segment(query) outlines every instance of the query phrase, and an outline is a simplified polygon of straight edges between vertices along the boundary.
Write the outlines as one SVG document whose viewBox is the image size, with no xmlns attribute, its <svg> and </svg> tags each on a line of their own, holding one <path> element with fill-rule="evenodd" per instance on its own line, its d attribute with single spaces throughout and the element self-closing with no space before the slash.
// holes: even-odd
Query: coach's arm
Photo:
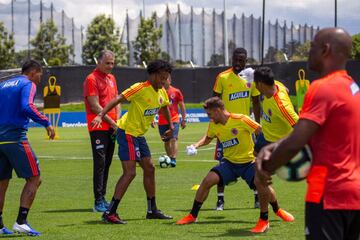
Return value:
<svg viewBox="0 0 360 240">
<path fill-rule="evenodd" d="M 119 104 L 127 101 L 125 97 L 121 94 L 118 95 L 118 96 L 110 101 L 98 114 L 93 120 L 91 123 L 91 126 L 92 128 L 101 127 L 102 119 L 109 116 L 105 115 L 113 108 L 117 106 Z M 113 121 L 115 125 L 116 127 L 116 123 Z"/>
</svg>

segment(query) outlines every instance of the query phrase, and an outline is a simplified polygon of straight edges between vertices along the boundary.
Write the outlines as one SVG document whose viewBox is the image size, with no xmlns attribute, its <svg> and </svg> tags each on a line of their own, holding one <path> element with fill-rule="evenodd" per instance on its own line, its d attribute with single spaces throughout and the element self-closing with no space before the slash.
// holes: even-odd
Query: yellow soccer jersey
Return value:
<svg viewBox="0 0 360 240">
<path fill-rule="evenodd" d="M 169 105 L 169 100 L 166 92 L 163 88 L 156 91 L 152 86 L 149 81 L 140 83 L 136 83 L 129 88 L 123 91 L 122 94 L 130 103 L 130 105 L 127 113 L 124 114 L 118 122 L 119 128 L 124 129 L 125 133 L 135 137 L 143 136 L 147 131 L 150 125 L 153 121 L 155 116 L 158 112 L 160 108 L 164 106 Z"/>
<path fill-rule="evenodd" d="M 298 120 L 298 116 L 295 111 L 287 92 L 286 87 L 282 83 L 275 81 L 275 85 L 278 89 L 276 93 L 272 97 L 268 98 L 264 96 L 262 98 L 262 107 L 263 111 L 261 121 L 262 129 L 265 139 L 270 142 L 275 142 L 284 137 L 290 134 L 294 126 Z"/>
<path fill-rule="evenodd" d="M 207 135 L 210 138 L 218 138 L 223 147 L 223 154 L 224 158 L 234 163 L 246 163 L 254 160 L 253 150 L 254 152 L 254 144 L 252 138 L 252 134 L 260 125 L 249 117 L 243 114 L 231 114 L 228 120 L 225 125 L 219 124 L 215 124 L 212 120 L 209 124 Z"/>
<path fill-rule="evenodd" d="M 240 77 L 234 73 L 232 68 L 231 68 L 221 73 L 217 76 L 216 81 L 214 85 L 213 91 L 221 95 L 226 110 L 232 113 L 237 113 L 244 114 L 248 116 L 250 115 L 250 105 L 252 96 L 259 96 L 260 92 L 256 88 L 254 82 L 249 82 L 245 79 Z"/>
</svg>

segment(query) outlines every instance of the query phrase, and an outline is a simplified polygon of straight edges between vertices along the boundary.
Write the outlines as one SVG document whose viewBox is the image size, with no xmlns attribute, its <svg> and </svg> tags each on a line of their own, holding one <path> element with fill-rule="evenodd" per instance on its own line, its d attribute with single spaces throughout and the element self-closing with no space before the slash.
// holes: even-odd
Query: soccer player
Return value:
<svg viewBox="0 0 360 240">
<path fill-rule="evenodd" d="M 176 157 L 178 149 L 177 139 L 178 141 L 179 124 L 183 130 L 186 126 L 186 113 L 184 101 L 183 96 L 180 90 L 176 88 L 171 85 L 171 76 L 165 83 L 164 87 L 167 93 L 170 103 L 169 109 L 171 114 L 172 122 L 174 126 L 173 135 L 168 138 L 163 139 L 165 149 L 167 154 L 171 160 L 171 167 L 176 167 Z M 158 128 L 160 136 L 163 136 L 165 132 L 169 130 L 169 124 L 166 119 L 161 110 L 159 112 Z M 181 123 L 180 124 L 179 111 L 179 105 L 182 117 Z"/>
<path fill-rule="evenodd" d="M 307 240 L 337 240 L 341 239 L 354 240 L 360 239 L 360 124 L 360 89 L 358 85 L 347 73 L 345 69 L 347 60 L 351 57 L 352 41 L 351 36 L 344 30 L 340 28 L 325 28 L 318 32 L 311 43 L 308 64 L 310 69 L 318 73 L 322 77 L 312 82 L 305 96 L 304 104 L 298 122 L 289 136 L 276 143 L 270 144 L 262 149 L 257 158 L 257 172 L 261 181 L 268 182 L 271 174 L 282 165 L 286 164 L 305 144 L 309 144 L 312 151 L 312 159 L 310 171 L 307 177 L 307 187 L 305 211 L 305 234 Z"/>
<path fill-rule="evenodd" d="M 17 219 L 13 226 L 13 231 L 30 235 L 37 236 L 41 233 L 33 229 L 27 221 L 27 216 L 41 182 L 38 160 L 29 143 L 26 133 L 28 129 L 29 118 L 30 119 L 44 126 L 50 139 L 54 139 L 55 133 L 53 128 L 47 118 L 38 112 L 33 103 L 36 92 L 36 87 L 40 82 L 43 71 L 40 63 L 34 60 L 27 60 L 22 67 L 22 75 L 14 77 L 0 83 L 0 110 L 1 114 L 0 123 L 0 235 L 5 234 L 11 234 L 13 233 L 4 226 L 2 216 L 6 191 L 14 169 L 18 177 L 26 179 L 26 182 L 23 188 L 20 199 L 20 205 Z"/>
<path fill-rule="evenodd" d="M 118 217 L 117 210 L 118 206 L 126 191 L 136 174 L 136 163 L 138 162 L 143 170 L 143 182 L 148 204 L 146 219 L 172 219 L 172 217 L 164 214 L 157 207 L 155 199 L 155 169 L 152 162 L 150 151 L 144 136 L 160 108 L 169 124 L 169 130 L 161 137 L 166 138 L 171 137 L 174 129 L 168 108 L 169 102 L 167 94 L 163 87 L 170 75 L 172 68 L 168 62 L 161 60 L 156 60 L 148 64 L 147 70 L 149 77 L 147 81 L 135 84 L 125 90 L 113 100 L 109 102 L 92 122 L 93 126 L 97 127 L 101 126 L 102 119 L 109 110 L 121 103 L 128 101 L 130 104 L 128 112 L 124 114 L 118 122 L 117 140 L 119 145 L 118 154 L 122 165 L 123 173 L 116 185 L 113 197 L 109 207 L 102 216 L 104 222 L 116 224 L 122 224 L 127 223 Z"/>
<path fill-rule="evenodd" d="M 243 74 L 240 74 L 245 68 L 247 60 L 247 51 L 243 48 L 236 48 L 233 53 L 232 58 L 232 67 L 225 71 L 220 73 L 217 77 L 213 89 L 213 96 L 218 96 L 223 100 L 226 110 L 232 113 L 244 114 L 250 116 L 251 101 L 255 118 L 258 123 L 260 122 L 260 107 L 259 98 L 260 94 L 250 78 L 246 78 Z M 223 210 L 224 206 L 224 186 L 219 185 L 217 189 L 218 193 L 218 197 L 216 205 L 216 210 Z M 217 143 L 215 153 L 215 159 L 219 161 L 223 160 L 223 150 L 221 145 L 218 140 Z M 254 191 L 254 195 L 255 199 L 254 203 L 254 207 L 258 209 L 259 205 L 256 189 Z"/>
<path fill-rule="evenodd" d="M 275 142 L 289 135 L 293 129 L 293 127 L 298 120 L 298 116 L 295 111 L 287 92 L 287 88 L 281 83 L 274 80 L 274 75 L 270 67 L 258 67 L 254 73 L 254 80 L 256 87 L 262 95 L 261 97 L 262 113 L 261 123 L 262 129 L 262 134 L 259 134 L 257 138 L 254 150 L 256 154 L 260 152 L 261 148 L 273 142 Z"/>
<path fill-rule="evenodd" d="M 114 53 L 108 50 L 103 50 L 100 54 L 96 68 L 92 73 L 88 75 L 84 82 L 84 99 L 86 111 L 86 115 L 92 150 L 93 160 L 93 185 L 94 203 L 93 212 L 105 212 L 109 204 L 105 199 L 107 184 L 109 169 L 112 161 L 115 145 L 116 130 L 117 128 L 116 121 L 120 110 L 118 106 L 110 110 L 104 117 L 104 122 L 100 128 L 93 128 L 90 126 L 91 122 L 104 107 L 113 99 L 118 95 L 116 80 L 114 76 L 111 73 L 114 66 Z"/>
<path fill-rule="evenodd" d="M 268 204 L 270 203 L 276 215 L 285 221 L 294 221 L 293 216 L 284 210 L 279 208 L 274 190 L 269 186 L 263 184 L 255 178 L 255 165 L 253 151 L 254 144 L 252 138 L 252 132 L 260 133 L 261 129 L 260 125 L 249 117 L 243 114 L 234 114 L 229 112 L 225 109 L 223 101 L 217 97 L 213 97 L 205 101 L 204 108 L 211 120 L 207 132 L 205 139 L 201 139 L 193 145 L 196 148 L 207 145 L 215 138 L 219 140 L 223 147 L 224 151 L 224 156 L 220 164 L 211 169 L 207 175 L 203 180 L 196 194 L 191 212 L 176 223 L 180 225 L 193 223 L 197 221 L 199 211 L 203 203 L 206 199 L 211 188 L 215 185 L 219 184 L 226 185 L 237 180 L 240 176 L 247 183 L 250 189 L 257 189 L 259 193 L 261 214 L 260 219 L 268 219 Z M 255 226 L 251 231 L 255 233 L 265 232 L 269 227 L 269 221 L 265 220 Z"/>
</svg>

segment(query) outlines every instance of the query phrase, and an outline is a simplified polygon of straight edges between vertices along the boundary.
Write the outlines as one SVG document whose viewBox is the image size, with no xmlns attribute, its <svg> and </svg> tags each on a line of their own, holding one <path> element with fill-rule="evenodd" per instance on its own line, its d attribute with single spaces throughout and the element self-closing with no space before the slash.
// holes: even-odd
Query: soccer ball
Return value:
<svg viewBox="0 0 360 240">
<path fill-rule="evenodd" d="M 305 145 L 303 149 L 301 149 L 299 153 L 292 158 L 287 164 L 279 168 L 276 172 L 277 176 L 281 178 L 282 179 L 289 181 L 300 181 L 306 178 L 307 175 L 309 171 L 311 165 L 312 155 L 309 145 Z"/>
<path fill-rule="evenodd" d="M 161 155 L 158 160 L 159 164 L 161 168 L 168 168 L 171 164 L 171 160 L 169 156 L 165 155 Z"/>
</svg>

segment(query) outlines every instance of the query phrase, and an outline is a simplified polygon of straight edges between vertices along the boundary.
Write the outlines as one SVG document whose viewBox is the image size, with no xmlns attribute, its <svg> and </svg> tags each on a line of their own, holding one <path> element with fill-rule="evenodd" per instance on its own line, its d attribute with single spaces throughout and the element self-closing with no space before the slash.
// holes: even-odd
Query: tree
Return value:
<svg viewBox="0 0 360 240">
<path fill-rule="evenodd" d="M 207 66 L 216 66 L 223 65 L 224 63 L 224 55 L 220 54 L 212 54 L 210 60 L 207 64 Z"/>
<path fill-rule="evenodd" d="M 310 41 L 308 41 L 304 43 L 297 46 L 296 45 L 295 51 L 291 58 L 291 60 L 296 61 L 306 61 L 308 58 L 308 56 L 310 48 Z"/>
<path fill-rule="evenodd" d="M 360 33 L 353 35 L 352 38 L 353 47 L 352 52 L 352 58 L 356 60 L 360 60 Z"/>
<path fill-rule="evenodd" d="M 65 65 L 69 63 L 69 56 L 73 53 L 73 49 L 71 45 L 66 45 L 66 39 L 58 33 L 58 30 L 54 22 L 50 19 L 41 25 L 39 30 L 36 35 L 31 41 L 31 45 L 34 47 L 31 52 L 31 56 L 36 60 L 41 61 L 44 59 L 51 65 L 51 63 L 58 63 L 55 65 Z"/>
<path fill-rule="evenodd" d="M 151 61 L 159 58 L 161 54 L 161 50 L 159 45 L 159 41 L 162 36 L 162 24 L 157 29 L 156 24 L 156 15 L 154 12 L 151 17 L 152 18 L 147 19 L 141 18 L 140 25 L 138 29 L 138 34 L 135 41 L 133 41 L 134 51 L 134 56 L 138 64 L 140 64 L 144 61 L 147 63 Z"/>
<path fill-rule="evenodd" d="M 24 50 L 22 50 L 15 52 L 15 61 L 17 66 L 22 66 L 26 59 L 27 60 L 29 55 L 28 53 L 28 50 L 26 49 Z"/>
<path fill-rule="evenodd" d="M 0 69 L 6 69 L 16 67 L 15 56 L 15 51 L 14 47 L 15 43 L 12 34 L 8 34 L 7 30 L 4 25 L 3 22 L 0 22 Z"/>
<path fill-rule="evenodd" d="M 83 63 L 88 65 L 92 65 L 96 64 L 94 58 L 97 58 L 102 50 L 106 49 L 112 51 L 115 55 L 115 65 L 123 65 L 128 64 L 128 56 L 126 48 L 120 44 L 120 29 L 115 27 L 115 23 L 111 17 L 107 17 L 103 14 L 95 17 L 91 22 L 87 29 L 87 33 L 85 43 L 82 50 L 82 57 Z"/>
</svg>

